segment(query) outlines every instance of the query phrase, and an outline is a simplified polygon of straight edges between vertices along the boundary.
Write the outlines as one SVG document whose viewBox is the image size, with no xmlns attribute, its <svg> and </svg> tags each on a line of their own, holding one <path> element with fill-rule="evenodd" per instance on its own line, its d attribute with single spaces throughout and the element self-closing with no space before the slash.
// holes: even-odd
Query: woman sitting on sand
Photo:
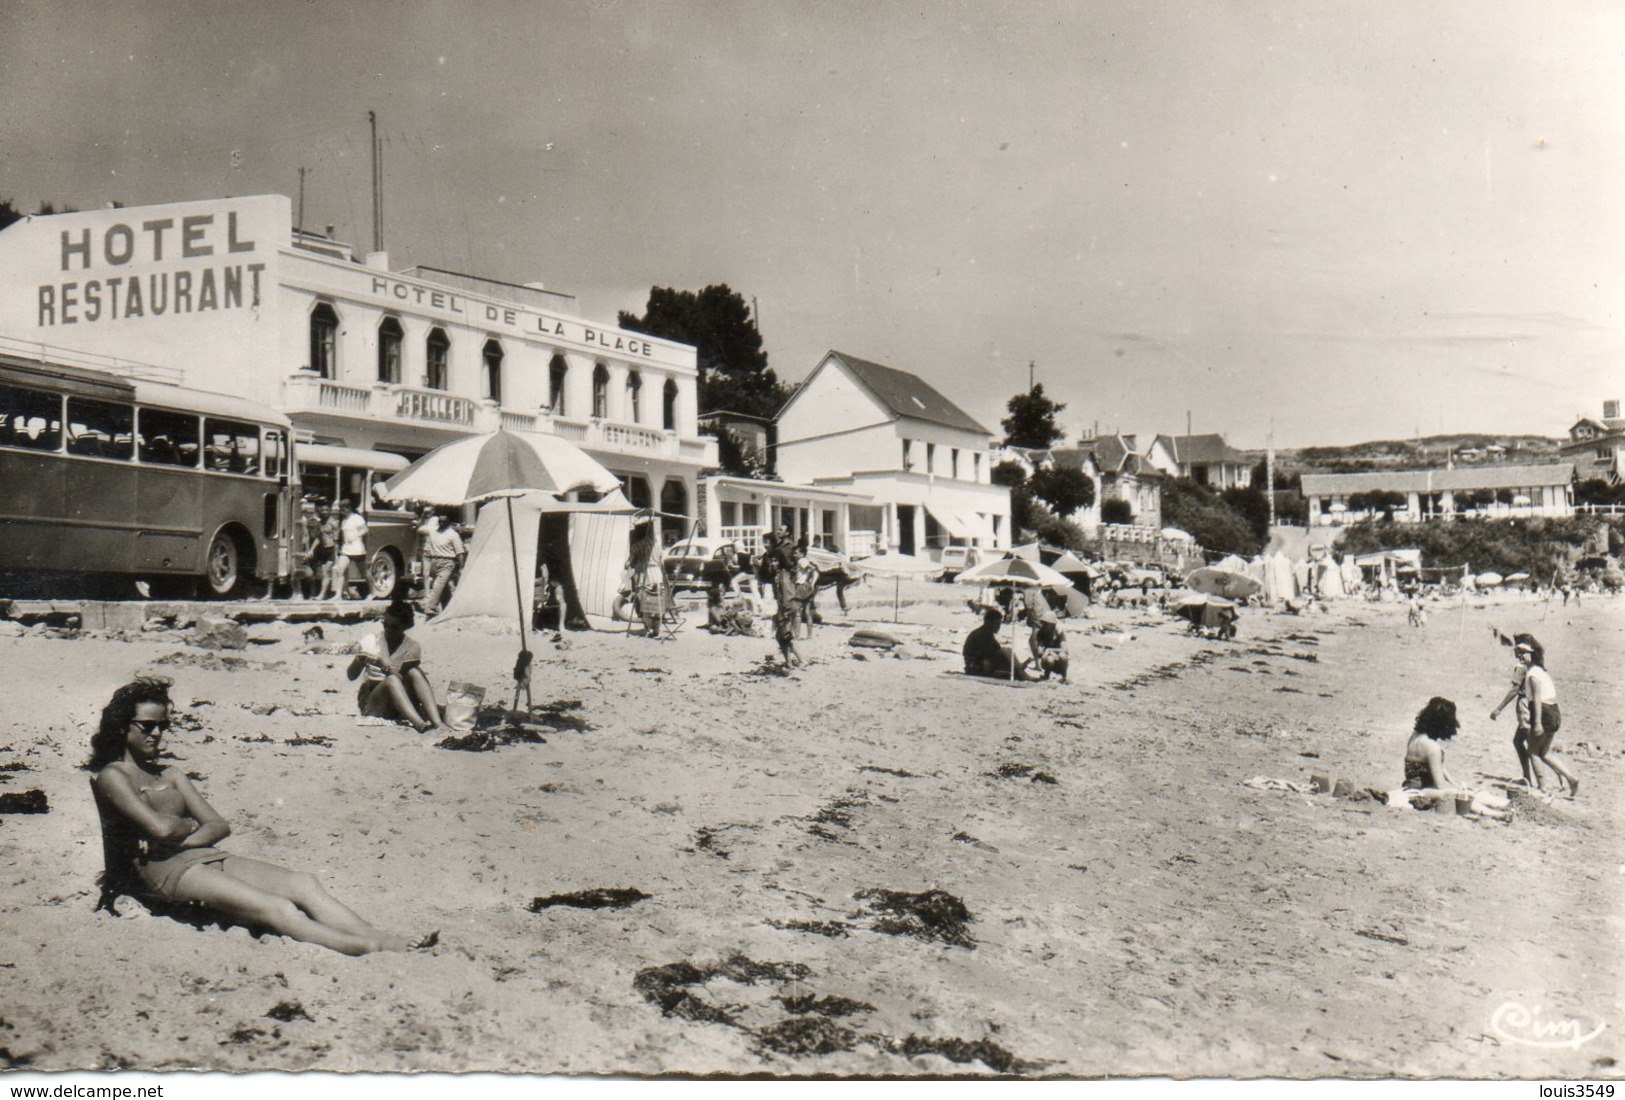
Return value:
<svg viewBox="0 0 1625 1100">
<path fill-rule="evenodd" d="M 363 679 L 358 691 L 358 706 L 363 716 L 405 721 L 421 732 L 442 726 L 441 712 L 431 687 L 421 668 L 423 654 L 418 642 L 408 634 L 416 619 L 410 603 L 398 600 L 386 610 L 382 618 L 382 633 L 365 636 L 347 671 L 349 680 Z"/>
<path fill-rule="evenodd" d="M 103 710 L 89 762 L 104 829 L 121 833 L 128 864 L 107 867 L 104 891 L 154 896 L 173 903 L 195 903 L 239 922 L 351 955 L 432 945 L 429 936 L 413 945 L 406 937 L 381 931 L 332 898 L 312 875 L 235 855 L 215 847 L 232 830 L 180 769 L 159 766 L 160 740 L 170 726 L 167 684 L 144 679 L 119 688 Z"/>
<path fill-rule="evenodd" d="M 1443 743 L 1454 737 L 1460 728 L 1455 705 L 1451 700 L 1434 696 L 1416 717 L 1412 736 L 1407 746 L 1404 761 L 1404 789 L 1454 789 L 1457 785 L 1444 766 Z"/>
</svg>

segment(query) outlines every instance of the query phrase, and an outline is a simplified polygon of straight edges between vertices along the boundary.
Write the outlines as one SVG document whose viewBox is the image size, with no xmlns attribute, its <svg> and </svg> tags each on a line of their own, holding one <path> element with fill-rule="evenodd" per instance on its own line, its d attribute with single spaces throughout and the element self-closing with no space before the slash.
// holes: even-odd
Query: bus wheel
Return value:
<svg viewBox="0 0 1625 1100">
<path fill-rule="evenodd" d="M 393 555 L 387 550 L 381 549 L 373 554 L 367 565 L 367 576 L 372 598 L 388 600 L 393 598 L 400 579 L 400 569 Z"/>
<path fill-rule="evenodd" d="M 228 598 L 237 594 L 243 585 L 241 548 L 231 533 L 223 530 L 216 533 L 211 541 L 206 559 L 205 581 L 210 593 L 218 598 Z"/>
</svg>

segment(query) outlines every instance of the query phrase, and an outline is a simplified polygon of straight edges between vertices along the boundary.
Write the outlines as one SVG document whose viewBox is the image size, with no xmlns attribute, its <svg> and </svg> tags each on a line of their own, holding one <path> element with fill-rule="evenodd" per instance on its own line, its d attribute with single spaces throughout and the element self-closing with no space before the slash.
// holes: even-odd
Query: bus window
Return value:
<svg viewBox="0 0 1625 1100">
<path fill-rule="evenodd" d="M 337 479 L 337 471 L 335 467 L 326 465 L 302 464 L 300 468 L 301 491 L 305 496 L 314 497 L 329 505 L 338 500 Z"/>
<path fill-rule="evenodd" d="M 264 434 L 264 475 L 268 478 L 274 479 L 280 477 L 282 470 L 282 433 L 277 430 L 267 429 Z"/>
<path fill-rule="evenodd" d="M 260 439 L 258 425 L 222 420 L 210 417 L 205 420 L 206 456 L 206 468 L 219 472 L 258 475 L 260 467 Z"/>
<path fill-rule="evenodd" d="M 139 414 L 138 452 L 142 463 L 196 468 L 198 464 L 199 450 L 199 425 L 197 416 L 144 407 Z"/>
<path fill-rule="evenodd" d="M 42 451 L 56 451 L 60 449 L 62 438 L 62 396 L 7 386 L 0 386 L 0 445 Z"/>
<path fill-rule="evenodd" d="M 349 468 L 343 468 L 341 472 L 342 488 L 341 498 L 351 501 L 358 510 L 365 510 L 371 506 L 371 499 L 367 492 L 368 486 L 368 471 Z"/>
<path fill-rule="evenodd" d="M 69 398 L 67 402 L 68 454 L 128 461 L 133 457 L 133 434 L 134 412 L 132 406 L 81 398 Z"/>
</svg>

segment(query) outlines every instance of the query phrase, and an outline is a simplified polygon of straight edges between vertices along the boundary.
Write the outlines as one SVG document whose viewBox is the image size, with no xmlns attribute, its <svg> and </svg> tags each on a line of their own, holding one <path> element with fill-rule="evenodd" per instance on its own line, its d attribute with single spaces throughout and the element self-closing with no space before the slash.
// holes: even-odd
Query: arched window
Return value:
<svg viewBox="0 0 1625 1100">
<path fill-rule="evenodd" d="M 685 484 L 680 479 L 672 478 L 666 481 L 662 489 L 660 499 L 660 510 L 666 514 L 661 517 L 663 533 L 663 542 L 669 542 L 681 538 L 688 525 L 688 493 Z"/>
<path fill-rule="evenodd" d="M 549 371 L 549 410 L 555 415 L 566 415 L 566 381 L 568 373 L 568 364 L 561 355 L 554 355 L 551 360 Z"/>
<path fill-rule="evenodd" d="M 427 388 L 441 390 L 448 389 L 448 368 L 450 341 L 443 329 L 437 327 L 431 330 L 426 340 L 426 375 L 425 384 Z"/>
<path fill-rule="evenodd" d="M 665 384 L 663 394 L 663 428 L 667 431 L 677 431 L 677 410 L 678 388 L 675 380 L 668 379 Z"/>
<path fill-rule="evenodd" d="M 332 379 L 337 377 L 337 340 L 339 319 L 334 309 L 326 303 L 319 303 L 312 311 L 310 317 L 310 366 L 320 377 Z"/>
<path fill-rule="evenodd" d="M 634 423 L 641 423 L 641 394 L 642 384 L 640 375 L 636 370 L 628 373 L 626 384 L 627 406 L 627 419 Z"/>
<path fill-rule="evenodd" d="M 500 342 L 491 338 L 485 345 L 483 351 L 484 375 L 484 396 L 501 405 L 503 393 L 502 384 L 502 367 L 504 355 Z"/>
<path fill-rule="evenodd" d="M 400 321 L 393 317 L 387 317 L 379 324 L 378 337 L 378 380 L 383 383 L 398 384 L 401 380 L 401 369 L 404 332 Z"/>
<path fill-rule="evenodd" d="M 603 418 L 607 416 L 607 407 L 609 380 L 609 373 L 604 364 L 600 363 L 595 366 L 593 374 L 593 397 L 592 416 L 596 418 Z"/>
</svg>

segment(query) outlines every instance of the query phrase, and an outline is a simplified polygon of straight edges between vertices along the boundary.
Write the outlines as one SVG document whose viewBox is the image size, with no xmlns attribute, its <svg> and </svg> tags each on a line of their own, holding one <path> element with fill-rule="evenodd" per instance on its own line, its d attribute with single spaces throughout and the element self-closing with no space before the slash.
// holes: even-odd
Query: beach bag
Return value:
<svg viewBox="0 0 1625 1100">
<path fill-rule="evenodd" d="M 444 721 L 448 728 L 457 732 L 467 732 L 473 730 L 478 712 L 485 694 L 484 686 L 463 682 L 453 682 L 449 685 L 444 710 Z"/>
</svg>

